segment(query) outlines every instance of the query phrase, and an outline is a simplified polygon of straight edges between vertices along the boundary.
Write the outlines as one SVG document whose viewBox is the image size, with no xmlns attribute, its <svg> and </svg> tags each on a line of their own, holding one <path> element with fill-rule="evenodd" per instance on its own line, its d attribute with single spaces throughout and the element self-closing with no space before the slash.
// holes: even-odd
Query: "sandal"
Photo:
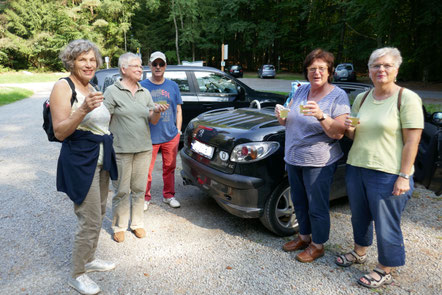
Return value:
<svg viewBox="0 0 442 295">
<path fill-rule="evenodd" d="M 362 264 L 366 262 L 367 258 L 367 254 L 362 255 L 358 255 L 353 249 L 351 252 L 337 256 L 335 262 L 338 266 L 346 267 L 350 266 L 355 263 Z M 347 255 L 351 255 L 356 259 L 352 260 L 347 259 Z M 339 257 L 342 261 L 343 262 L 339 262 L 338 259 Z"/>
<path fill-rule="evenodd" d="M 369 288 L 377 288 L 382 286 L 383 285 L 387 285 L 392 283 L 393 279 L 390 273 L 386 273 L 383 269 L 376 268 L 372 270 L 378 274 L 379 274 L 380 278 L 379 280 L 374 279 L 370 274 L 365 275 L 356 282 L 363 286 Z M 368 284 L 364 282 L 360 279 L 364 278 L 369 282 Z"/>
</svg>

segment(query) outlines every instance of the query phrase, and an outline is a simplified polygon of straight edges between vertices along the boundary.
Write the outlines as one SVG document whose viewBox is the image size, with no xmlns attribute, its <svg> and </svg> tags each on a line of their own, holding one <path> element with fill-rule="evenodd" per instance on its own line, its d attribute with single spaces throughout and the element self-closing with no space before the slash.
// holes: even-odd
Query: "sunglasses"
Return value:
<svg viewBox="0 0 442 295">
<path fill-rule="evenodd" d="M 153 67 L 158 67 L 156 66 L 163 67 L 165 66 L 165 63 L 163 62 L 158 62 L 160 63 L 154 62 L 152 64 Z"/>
</svg>

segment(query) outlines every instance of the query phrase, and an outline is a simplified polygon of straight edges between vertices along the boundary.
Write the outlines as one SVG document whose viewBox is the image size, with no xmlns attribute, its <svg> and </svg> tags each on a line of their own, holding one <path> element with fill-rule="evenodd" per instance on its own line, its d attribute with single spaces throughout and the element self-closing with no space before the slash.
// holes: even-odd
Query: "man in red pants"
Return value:
<svg viewBox="0 0 442 295">
<path fill-rule="evenodd" d="M 154 102 L 158 104 L 168 104 L 169 108 L 165 112 L 161 113 L 161 117 L 159 121 L 156 125 L 150 124 L 151 137 L 153 146 L 152 159 L 150 164 L 145 199 L 144 210 L 147 210 L 151 199 L 151 193 L 152 173 L 158 151 L 161 150 L 163 165 L 163 180 L 164 184 L 163 191 L 163 201 L 174 208 L 180 207 L 180 203 L 175 199 L 175 176 L 176 160 L 181 132 L 182 118 L 182 109 L 181 107 L 182 101 L 178 85 L 174 82 L 163 77 L 167 66 L 165 55 L 161 52 L 157 51 L 150 56 L 149 64 L 152 74 L 151 78 L 143 80 L 140 84 L 145 88 L 149 90 Z"/>
</svg>

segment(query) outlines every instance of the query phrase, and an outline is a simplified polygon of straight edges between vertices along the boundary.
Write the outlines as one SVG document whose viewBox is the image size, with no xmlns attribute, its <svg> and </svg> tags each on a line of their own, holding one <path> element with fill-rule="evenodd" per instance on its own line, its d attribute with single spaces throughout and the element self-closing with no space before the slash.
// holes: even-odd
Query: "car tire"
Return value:
<svg viewBox="0 0 442 295">
<path fill-rule="evenodd" d="M 269 230 L 279 236 L 291 236 L 297 231 L 298 225 L 290 193 L 290 187 L 287 179 L 285 179 L 272 193 L 265 205 L 263 214 L 260 218 L 261 223 Z"/>
</svg>

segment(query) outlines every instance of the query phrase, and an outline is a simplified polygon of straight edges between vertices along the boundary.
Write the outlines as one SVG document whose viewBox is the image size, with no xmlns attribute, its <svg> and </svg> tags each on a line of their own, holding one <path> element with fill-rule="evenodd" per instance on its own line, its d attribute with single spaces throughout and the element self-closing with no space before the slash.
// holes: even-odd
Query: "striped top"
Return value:
<svg viewBox="0 0 442 295">
<path fill-rule="evenodd" d="M 340 159 L 343 155 L 338 140 L 328 137 L 324 131 L 319 121 L 314 116 L 305 116 L 300 113 L 299 106 L 303 100 L 307 99 L 310 89 L 310 84 L 308 85 L 303 85 L 295 92 L 286 123 L 285 160 L 287 164 L 298 166 L 323 167 L 332 164 Z M 345 91 L 336 86 L 332 91 L 318 102 L 319 108 L 326 114 L 332 118 L 335 118 L 341 115 L 350 113 L 350 109 L 348 97 Z"/>
</svg>

